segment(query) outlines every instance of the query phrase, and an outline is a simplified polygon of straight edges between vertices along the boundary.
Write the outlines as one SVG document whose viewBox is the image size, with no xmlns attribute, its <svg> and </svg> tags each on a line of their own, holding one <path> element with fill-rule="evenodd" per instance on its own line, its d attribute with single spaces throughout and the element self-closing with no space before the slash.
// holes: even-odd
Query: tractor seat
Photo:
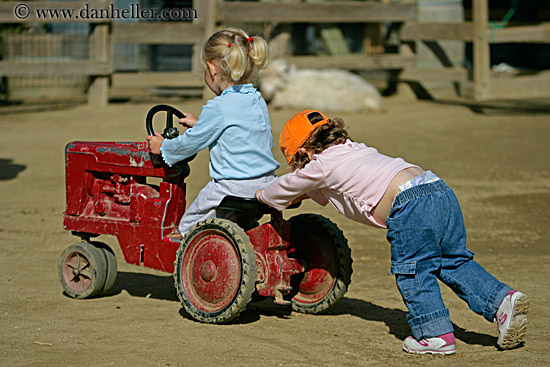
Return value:
<svg viewBox="0 0 550 367">
<path fill-rule="evenodd" d="M 259 225 L 258 221 L 263 215 L 271 212 L 275 209 L 269 207 L 268 205 L 262 204 L 255 198 L 247 198 L 232 196 L 225 196 L 217 207 L 217 216 L 231 220 L 235 222 L 246 231 L 251 229 Z"/>
<path fill-rule="evenodd" d="M 258 221 L 263 215 L 271 213 L 277 210 L 265 204 L 260 203 L 256 198 L 247 198 L 228 195 L 224 197 L 218 206 L 217 205 L 218 214 L 225 212 L 231 214 L 227 216 L 222 214 L 223 217 L 231 218 L 233 220 L 246 231 L 258 225 Z M 297 203 L 289 206 L 289 208 L 295 208 L 299 207 L 301 203 Z"/>
<path fill-rule="evenodd" d="M 229 195 L 224 197 L 220 204 L 218 205 L 217 209 L 225 210 L 234 212 L 238 216 L 242 215 L 259 216 L 270 213 L 274 209 L 265 204 L 260 203 L 256 198 L 250 198 L 238 197 Z"/>
</svg>

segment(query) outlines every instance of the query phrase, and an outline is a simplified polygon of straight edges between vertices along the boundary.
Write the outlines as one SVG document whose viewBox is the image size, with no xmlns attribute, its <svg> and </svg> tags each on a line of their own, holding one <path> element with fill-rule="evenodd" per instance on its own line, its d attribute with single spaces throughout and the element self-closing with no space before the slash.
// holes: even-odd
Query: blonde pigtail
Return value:
<svg viewBox="0 0 550 367">
<path fill-rule="evenodd" d="M 266 67 L 269 61 L 269 47 L 267 42 L 261 37 L 253 36 L 250 42 L 251 47 L 250 56 L 256 68 L 259 70 Z"/>
<path fill-rule="evenodd" d="M 231 43 L 231 46 L 227 48 L 227 49 L 222 60 L 222 64 L 233 82 L 237 82 L 241 80 L 246 71 L 247 61 L 246 63 L 247 56 L 245 50 L 241 47 L 237 41 Z"/>
</svg>

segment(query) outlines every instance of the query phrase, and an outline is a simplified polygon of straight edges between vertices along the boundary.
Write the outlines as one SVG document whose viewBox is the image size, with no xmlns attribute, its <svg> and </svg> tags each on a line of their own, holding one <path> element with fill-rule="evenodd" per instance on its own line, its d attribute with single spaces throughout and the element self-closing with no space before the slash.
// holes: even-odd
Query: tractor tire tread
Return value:
<svg viewBox="0 0 550 367">
<path fill-rule="evenodd" d="M 179 247 L 176 253 L 176 259 L 174 263 L 174 282 L 178 297 L 186 312 L 194 319 L 200 322 L 215 324 L 226 323 L 236 318 L 244 310 L 251 299 L 255 289 L 256 275 L 256 257 L 253 246 L 243 229 L 233 222 L 225 219 L 216 218 L 201 221 L 191 228 L 183 238 Z M 222 229 L 235 240 L 241 260 L 242 274 L 243 279 L 233 302 L 219 315 L 213 316 L 206 312 L 199 310 L 190 303 L 184 293 L 181 283 L 181 267 L 179 263 L 182 260 L 186 250 L 185 242 L 187 238 L 202 227 L 211 227 L 216 226 Z"/>
<path fill-rule="evenodd" d="M 305 304 L 292 300 L 292 309 L 297 312 L 309 314 L 321 314 L 329 312 L 345 295 L 351 282 L 352 268 L 353 261 L 351 255 L 351 251 L 348 245 L 348 242 L 343 233 L 334 222 L 323 216 L 316 214 L 301 214 L 289 219 L 291 223 L 303 221 L 310 225 L 315 224 L 321 226 L 332 239 L 335 245 L 338 259 L 338 274 L 333 288 L 327 296 L 315 304 Z"/>
</svg>

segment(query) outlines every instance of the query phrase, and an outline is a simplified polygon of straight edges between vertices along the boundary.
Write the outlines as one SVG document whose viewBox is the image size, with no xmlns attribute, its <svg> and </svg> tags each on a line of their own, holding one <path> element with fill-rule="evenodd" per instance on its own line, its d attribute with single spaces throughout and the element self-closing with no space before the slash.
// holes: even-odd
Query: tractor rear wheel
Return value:
<svg viewBox="0 0 550 367">
<path fill-rule="evenodd" d="M 292 291 L 286 298 L 291 298 L 293 311 L 311 314 L 323 313 L 328 311 L 343 298 L 351 281 L 352 267 L 351 251 L 341 230 L 331 221 L 323 216 L 312 214 L 303 214 L 290 218 L 291 230 L 291 237 L 288 257 L 296 259 L 305 266 L 305 272 L 291 276 Z"/>
<path fill-rule="evenodd" d="M 65 293 L 71 297 L 81 299 L 92 297 L 102 292 L 105 284 L 107 269 L 106 259 L 103 251 L 99 248 L 88 242 L 81 242 L 67 247 L 62 253 L 59 259 L 58 266 L 58 273 Z"/>
<path fill-rule="evenodd" d="M 175 286 L 183 307 L 191 317 L 198 321 L 208 323 L 221 323 L 229 321 L 237 317 L 249 302 L 255 287 L 257 269 L 254 248 L 245 232 L 236 223 L 223 219 L 208 219 L 197 224 L 185 235 L 177 252 L 174 272 Z"/>
</svg>

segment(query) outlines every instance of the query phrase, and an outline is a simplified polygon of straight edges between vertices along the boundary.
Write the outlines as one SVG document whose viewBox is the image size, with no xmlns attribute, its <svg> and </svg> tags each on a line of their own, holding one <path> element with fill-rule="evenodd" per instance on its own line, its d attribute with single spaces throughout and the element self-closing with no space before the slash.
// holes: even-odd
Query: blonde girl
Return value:
<svg viewBox="0 0 550 367">
<path fill-rule="evenodd" d="M 201 191 L 182 217 L 179 228 L 182 235 L 200 220 L 220 217 L 220 212 L 216 213 L 216 208 L 224 196 L 231 195 L 246 197 L 253 197 L 256 190 L 263 188 L 276 178 L 274 172 L 279 166 L 272 154 L 273 140 L 270 119 L 266 103 L 260 94 L 251 83 L 259 70 L 267 65 L 269 57 L 267 42 L 261 37 L 249 35 L 241 29 L 227 28 L 213 34 L 204 45 L 201 56 L 204 66 L 204 81 L 216 96 L 204 105 L 198 118 L 190 113 L 184 112 L 185 117 L 179 121 L 186 129 L 185 133 L 174 139 L 166 140 L 159 134 L 147 137 L 151 153 L 160 155 L 169 166 L 187 158 L 207 147 L 210 152 L 209 172 L 212 179 Z"/>
</svg>

